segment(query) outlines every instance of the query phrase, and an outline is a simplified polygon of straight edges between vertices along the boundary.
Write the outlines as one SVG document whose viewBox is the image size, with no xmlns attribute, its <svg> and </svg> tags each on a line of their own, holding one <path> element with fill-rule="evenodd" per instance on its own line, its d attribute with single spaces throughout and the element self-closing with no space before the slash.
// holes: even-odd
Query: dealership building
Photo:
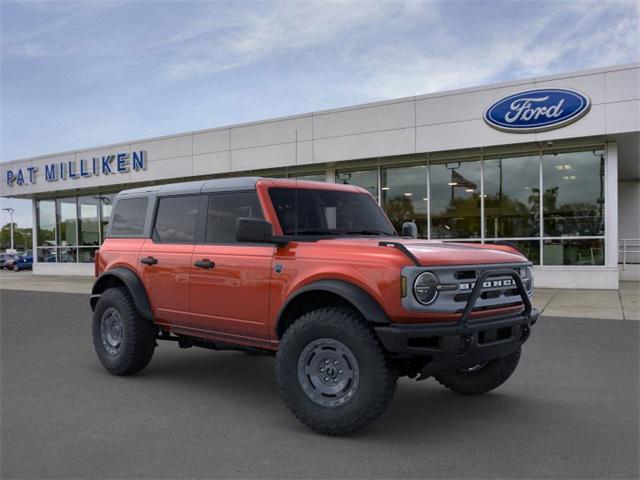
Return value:
<svg viewBox="0 0 640 480">
<path fill-rule="evenodd" d="M 181 181 L 251 175 L 297 178 L 358 185 L 372 192 L 400 232 L 405 221 L 415 223 L 419 238 L 446 241 L 514 244 L 534 262 L 537 286 L 567 288 L 617 288 L 620 280 L 640 280 L 640 64 L 629 64 L 442 92 L 159 137 L 0 163 L 2 196 L 33 200 L 34 274 L 93 275 L 93 255 L 103 240 L 115 195 L 123 189 Z"/>
</svg>

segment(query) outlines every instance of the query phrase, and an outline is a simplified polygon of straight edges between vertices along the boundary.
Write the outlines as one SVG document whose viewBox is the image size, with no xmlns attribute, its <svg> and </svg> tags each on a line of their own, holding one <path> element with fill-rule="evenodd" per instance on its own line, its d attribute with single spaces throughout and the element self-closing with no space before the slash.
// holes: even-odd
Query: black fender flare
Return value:
<svg viewBox="0 0 640 480">
<path fill-rule="evenodd" d="M 278 313 L 276 325 L 276 332 L 279 332 L 282 320 L 289 306 L 301 295 L 313 291 L 319 291 L 331 293 L 339 296 L 352 305 L 363 317 L 367 322 L 378 325 L 387 325 L 391 323 L 389 317 L 377 301 L 368 293 L 358 286 L 343 280 L 319 280 L 304 286 L 295 291 L 286 301 Z"/>
<path fill-rule="evenodd" d="M 108 285 L 110 280 L 116 278 L 124 284 L 130 292 L 137 310 L 141 317 L 146 320 L 153 321 L 153 316 L 146 290 L 138 275 L 128 268 L 124 267 L 116 267 L 101 274 L 93 285 L 91 297 L 90 301 L 91 309 L 94 310 L 99 297 L 105 289 L 105 286 Z"/>
</svg>

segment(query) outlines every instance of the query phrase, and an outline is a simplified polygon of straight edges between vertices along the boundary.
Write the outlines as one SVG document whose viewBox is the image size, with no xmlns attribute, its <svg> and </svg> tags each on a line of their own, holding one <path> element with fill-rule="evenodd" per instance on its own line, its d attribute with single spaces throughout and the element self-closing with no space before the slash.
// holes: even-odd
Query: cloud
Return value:
<svg viewBox="0 0 640 480">
<path fill-rule="evenodd" d="M 637 1 L 408 1 L 153 1 L 19 2 L 7 0 L 0 2 L 2 17 L 2 159 L 7 159 L 144 137 L 387 99 L 640 60 Z"/>
<path fill-rule="evenodd" d="M 630 9 L 629 15 L 612 15 L 611 5 L 603 3 L 574 2 L 573 4 L 553 3 L 538 12 L 534 18 L 525 15 L 521 18 L 510 17 L 501 25 L 498 19 L 493 26 L 486 24 L 487 32 L 497 27 L 501 33 L 481 35 L 473 43 L 455 31 L 438 25 L 438 21 L 447 22 L 444 18 L 434 19 L 431 40 L 433 47 L 387 45 L 374 51 L 369 51 L 361 60 L 368 81 L 357 87 L 373 99 L 394 98 L 479 85 L 497 81 L 540 76 L 576 69 L 624 63 L 640 60 L 640 43 L 637 11 Z M 617 2 L 622 7 L 628 7 L 630 2 Z"/>
<path fill-rule="evenodd" d="M 337 41 L 341 35 L 383 18 L 393 10 L 397 10 L 403 3 L 394 4 L 381 2 L 368 3 L 360 2 L 276 2 L 268 11 L 250 12 L 219 36 L 212 38 L 207 30 L 200 28 L 201 42 L 188 46 L 173 58 L 168 70 L 168 76 L 173 79 L 182 80 L 262 62 L 284 52 L 290 52 L 330 44 Z"/>
</svg>

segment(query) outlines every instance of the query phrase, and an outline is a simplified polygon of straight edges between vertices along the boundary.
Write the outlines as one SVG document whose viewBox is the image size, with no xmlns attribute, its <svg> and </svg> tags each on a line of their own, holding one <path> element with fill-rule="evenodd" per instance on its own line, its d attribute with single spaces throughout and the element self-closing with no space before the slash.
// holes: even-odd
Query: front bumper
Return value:
<svg viewBox="0 0 640 480">
<path fill-rule="evenodd" d="M 527 313 L 498 317 L 471 323 L 464 326 L 457 324 L 446 324 L 392 325 L 375 327 L 375 331 L 384 348 L 390 353 L 404 357 L 426 357 L 429 361 L 421 374 L 425 377 L 442 370 L 470 367 L 514 352 L 528 339 L 533 324 L 537 321 L 538 311 L 534 309 Z"/>
<path fill-rule="evenodd" d="M 512 269 L 486 270 L 479 275 L 466 306 L 459 320 L 455 323 L 407 325 L 394 324 L 375 327 L 375 331 L 383 346 L 390 353 L 400 357 L 420 357 L 425 361 L 420 378 L 425 378 L 439 371 L 471 367 L 493 359 L 508 355 L 518 349 L 529 337 L 532 325 L 536 323 L 539 313 L 532 306 L 520 276 Z M 484 280 L 491 277 L 508 275 L 514 279 L 523 305 L 523 310 L 517 314 L 503 315 L 475 321 L 469 321 L 477 301 L 481 294 Z"/>
</svg>

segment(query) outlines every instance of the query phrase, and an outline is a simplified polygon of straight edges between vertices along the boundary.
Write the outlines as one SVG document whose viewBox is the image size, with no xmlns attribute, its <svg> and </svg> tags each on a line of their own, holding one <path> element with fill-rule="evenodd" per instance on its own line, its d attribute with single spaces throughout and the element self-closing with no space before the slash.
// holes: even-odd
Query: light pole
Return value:
<svg viewBox="0 0 640 480">
<path fill-rule="evenodd" d="M 15 211 L 13 208 L 3 208 L 2 210 L 8 211 L 10 215 L 10 248 L 13 252 L 14 248 L 14 234 L 13 219 L 13 215 Z"/>
</svg>

